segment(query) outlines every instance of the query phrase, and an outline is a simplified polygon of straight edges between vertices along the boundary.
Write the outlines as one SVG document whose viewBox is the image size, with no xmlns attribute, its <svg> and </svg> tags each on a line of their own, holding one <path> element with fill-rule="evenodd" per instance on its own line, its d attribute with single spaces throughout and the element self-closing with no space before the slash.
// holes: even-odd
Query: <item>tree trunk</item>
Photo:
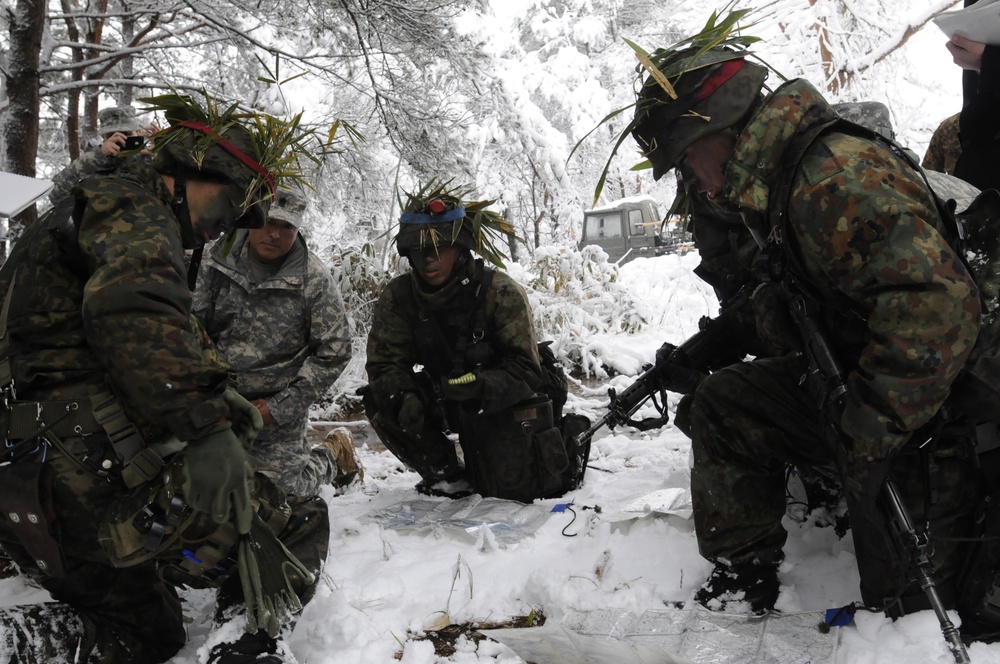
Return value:
<svg viewBox="0 0 1000 664">
<path fill-rule="evenodd" d="M 10 30 L 10 46 L 11 58 L 9 62 L 7 91 L 9 102 L 4 130 L 6 137 L 2 162 L 4 168 L 15 173 L 32 177 L 36 175 L 36 162 L 39 134 L 40 86 L 39 67 L 40 51 L 45 22 L 46 3 L 42 0 L 17 0 L 15 11 L 11 17 Z M 38 218 L 35 207 L 31 206 L 12 221 L 28 226 Z M 6 237 L 0 250 L 6 256 Z"/>
</svg>

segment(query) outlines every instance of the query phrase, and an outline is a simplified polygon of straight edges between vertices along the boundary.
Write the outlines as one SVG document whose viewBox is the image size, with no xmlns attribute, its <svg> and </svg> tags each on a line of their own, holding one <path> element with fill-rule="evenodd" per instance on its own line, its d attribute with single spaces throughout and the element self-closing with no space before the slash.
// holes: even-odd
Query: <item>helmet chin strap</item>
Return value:
<svg viewBox="0 0 1000 664">
<path fill-rule="evenodd" d="M 198 242 L 194 230 L 186 195 L 186 178 L 179 172 L 174 175 L 173 197 L 170 204 L 172 210 L 179 222 L 183 249 L 193 249 L 188 271 L 188 283 L 189 289 L 194 291 L 203 251 L 203 243 Z"/>
</svg>

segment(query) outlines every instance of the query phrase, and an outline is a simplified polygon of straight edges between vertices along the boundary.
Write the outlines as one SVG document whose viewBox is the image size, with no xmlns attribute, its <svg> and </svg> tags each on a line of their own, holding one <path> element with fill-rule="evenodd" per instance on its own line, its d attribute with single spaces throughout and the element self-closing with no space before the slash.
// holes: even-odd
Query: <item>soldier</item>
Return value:
<svg viewBox="0 0 1000 664">
<path fill-rule="evenodd" d="M 0 272 L 3 405 L 0 414 L 8 443 L 0 472 L 0 541 L 5 551 L 55 599 L 57 604 L 8 609 L 0 633 L 6 649 L 30 661 L 164 663 L 183 646 L 187 637 L 177 587 L 220 587 L 217 621 L 243 619 L 247 630 L 222 630 L 212 642 L 206 660 L 215 664 L 292 661 L 283 637 L 300 602 L 311 594 L 329 535 L 324 502 L 313 497 L 290 503 L 264 477 L 251 475 L 246 450 L 262 424 L 258 410 L 226 386 L 227 368 L 206 351 L 207 338 L 191 314 L 191 295 L 185 279 L 184 252 L 239 227 L 262 226 L 276 184 L 269 155 L 296 155 L 301 137 L 294 122 L 244 114 L 208 99 L 207 109 L 190 98 L 170 95 L 147 100 L 171 122 L 157 139 L 155 159 L 128 161 L 112 176 L 86 178 L 74 187 L 70 198 L 25 232 Z M 294 163 L 280 162 L 283 173 L 296 178 Z M 295 554 L 274 537 L 277 531 Z"/>
<path fill-rule="evenodd" d="M 839 414 L 802 386 L 809 367 L 800 353 L 733 364 L 704 378 L 695 392 L 689 415 L 694 463 L 691 480 L 696 530 L 701 553 L 715 566 L 694 599 L 713 610 L 740 599 L 756 614 L 773 609 L 779 593 L 778 566 L 783 559 L 784 465 L 840 468 L 848 499 L 864 604 L 896 616 L 929 606 L 885 538 L 886 524 L 875 504 L 886 477 L 892 475 L 917 523 L 929 523 L 936 539 L 932 558 L 948 605 L 953 606 L 962 550 L 947 537 L 969 533 L 979 485 L 968 436 L 951 435 L 951 421 L 937 416 L 977 337 L 981 305 L 976 284 L 943 235 L 947 230 L 932 192 L 907 156 L 888 147 L 875 132 L 845 122 L 806 80 L 790 80 L 764 95 L 766 68 L 750 61 L 740 41 L 723 39 L 709 28 L 685 46 L 655 52 L 652 58 L 661 75 L 645 79 L 629 129 L 650 161 L 655 179 L 676 166 L 688 187 L 738 211 L 764 253 L 766 273 L 790 295 L 806 294 L 841 365 L 850 397 Z M 785 327 L 791 342 L 798 346 L 798 329 Z M 927 467 L 932 468 L 933 487 L 923 481 Z"/>
<path fill-rule="evenodd" d="M 95 149 L 83 153 L 68 166 L 53 177 L 53 187 L 49 194 L 49 199 L 54 205 L 68 195 L 72 187 L 83 178 L 94 175 L 111 173 L 119 167 L 124 158 L 119 154 L 125 149 L 126 137 L 137 136 L 147 137 L 156 131 L 155 125 L 141 126 L 135 110 L 132 106 L 121 106 L 102 109 L 98 114 L 98 125 L 102 140 L 101 144 Z"/>
<path fill-rule="evenodd" d="M 370 382 L 364 401 L 367 416 L 386 448 L 421 476 L 418 491 L 459 496 L 470 488 L 484 495 L 525 501 L 560 492 L 568 460 L 549 397 L 542 395 L 547 377 L 542 369 L 525 290 L 504 273 L 485 266 L 483 260 L 471 257 L 474 251 L 500 262 L 488 231 L 512 232 L 496 213 L 486 209 L 493 201 L 465 201 L 463 192 L 449 192 L 442 186 L 430 185 L 409 196 L 395 241 L 399 255 L 408 258 L 412 270 L 392 280 L 379 297 L 367 346 L 367 370 Z M 464 468 L 448 433 L 457 433 L 464 457 Z"/>
<path fill-rule="evenodd" d="M 325 483 L 343 487 L 363 475 L 356 461 L 349 430 L 339 426 L 317 447 L 307 442 L 308 408 L 333 384 L 351 357 L 351 335 L 343 303 L 327 268 L 308 248 L 300 232 L 306 216 L 306 198 L 301 194 L 281 189 L 273 201 L 264 228 L 237 231 L 233 244 L 215 243 L 194 296 L 193 311 L 234 373 L 236 390 L 260 410 L 264 424 L 251 451 L 283 490 L 298 495 L 314 495 Z"/>
<path fill-rule="evenodd" d="M 942 121 L 933 133 L 921 165 L 926 169 L 954 175 L 958 159 L 961 153 L 961 143 L 959 137 L 959 126 L 960 114 L 955 114 Z"/>
</svg>

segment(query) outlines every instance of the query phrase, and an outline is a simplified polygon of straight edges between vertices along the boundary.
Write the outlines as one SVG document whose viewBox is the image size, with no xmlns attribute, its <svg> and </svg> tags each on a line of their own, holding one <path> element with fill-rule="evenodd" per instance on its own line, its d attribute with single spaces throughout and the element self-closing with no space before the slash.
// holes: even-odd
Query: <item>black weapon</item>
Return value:
<svg viewBox="0 0 1000 664">
<path fill-rule="evenodd" d="M 590 428 L 576 437 L 577 447 L 588 447 L 593 436 L 605 425 L 613 429 L 618 426 L 630 425 L 642 431 L 662 427 L 670 421 L 666 409 L 666 390 L 664 386 L 672 383 L 670 372 L 671 368 L 694 370 L 706 373 L 741 360 L 745 354 L 738 350 L 740 344 L 733 337 L 733 321 L 735 308 L 726 308 L 715 318 L 703 317 L 699 322 L 699 331 L 677 348 L 665 343 L 660 351 L 670 351 L 666 361 L 644 367 L 643 373 L 621 393 L 610 387 L 608 391 L 610 401 L 607 413 Z M 641 420 L 633 420 L 632 415 L 651 397 L 660 416 Z"/>
<path fill-rule="evenodd" d="M 786 275 L 784 280 L 792 319 L 798 327 L 802 341 L 802 351 L 809 364 L 809 382 L 816 391 L 820 406 L 827 404 L 832 411 L 831 421 L 836 426 L 850 393 L 835 355 L 828 343 L 818 316 L 819 307 L 815 301 L 804 294 L 792 275 Z M 887 477 L 882 488 L 882 498 L 892 526 L 889 530 L 898 550 L 907 556 L 907 563 L 929 602 L 939 621 L 942 633 L 957 664 L 970 664 L 970 657 L 957 629 L 950 620 L 938 593 L 929 556 L 929 540 L 926 534 L 918 533 L 907 508 L 901 499 L 893 481 Z"/>
</svg>

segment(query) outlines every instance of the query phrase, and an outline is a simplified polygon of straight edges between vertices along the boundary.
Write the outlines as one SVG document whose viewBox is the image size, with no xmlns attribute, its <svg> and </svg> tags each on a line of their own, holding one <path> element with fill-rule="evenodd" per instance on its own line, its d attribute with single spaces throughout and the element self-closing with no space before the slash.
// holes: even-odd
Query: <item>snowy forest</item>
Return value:
<svg viewBox="0 0 1000 664">
<path fill-rule="evenodd" d="M 605 662 L 825 662 L 840 664 L 951 663 L 935 616 L 925 610 L 893 622 L 881 614 L 859 612 L 854 625 L 821 634 L 815 627 L 823 611 L 858 600 L 858 576 L 851 533 L 839 534 L 810 515 L 789 513 L 778 615 L 767 632 L 742 618 L 701 630 L 699 614 L 681 609 L 712 568 L 698 553 L 688 498 L 690 442 L 671 424 L 646 433 L 622 428 L 595 436 L 586 481 L 572 495 L 521 506 L 499 515 L 459 501 L 421 500 L 413 487 L 418 478 L 387 451 L 362 440 L 355 389 L 364 383 L 365 340 L 378 290 L 402 267 L 391 242 L 404 194 L 433 179 L 468 186 L 511 221 L 522 241 L 510 247 L 505 269 L 528 293 L 539 340 L 551 340 L 557 358 L 572 371 L 568 410 L 596 420 L 606 413 L 609 388 L 626 389 L 664 341 L 679 343 L 698 329 L 699 317 L 717 312 L 714 292 L 694 275 L 695 252 L 615 263 L 596 247 L 578 247 L 584 211 L 626 197 L 649 195 L 666 212 L 675 194 L 672 175 L 655 182 L 630 138 L 612 159 L 599 200 L 594 191 L 631 109 L 637 87 L 637 60 L 626 39 L 648 50 L 670 45 L 702 27 L 714 9 L 753 8 L 742 29 L 760 39 L 753 50 L 785 78 L 806 77 L 833 102 L 880 101 L 888 106 L 898 141 L 922 155 L 937 124 L 961 108 L 961 78 L 931 17 L 964 4 L 959 0 L 552 0 L 105 0 L 0 0 L 0 170 L 48 179 L 97 143 L 97 111 L 173 90 L 240 102 L 244 106 L 287 118 L 299 113 L 316 135 L 306 238 L 334 274 L 354 325 L 354 358 L 311 417 L 315 426 L 352 426 L 366 480 L 342 494 L 324 486 L 331 522 L 330 553 L 316 597 L 306 608 L 289 643 L 299 663 L 495 664 Z M 450 627 L 544 623 L 555 655 L 530 657 L 461 629 L 448 654 L 437 651 L 428 636 Z M 189 643 L 171 664 L 204 662 L 214 598 L 205 590 L 184 594 Z M 47 594 L 15 578 L 0 580 L 0 607 L 48 600 Z M 6 247 L 49 206 L 45 199 L 0 228 Z M 970 651 L 975 664 L 1000 664 L 1000 645 L 975 644 Z M 643 659 L 636 645 L 643 640 L 684 656 Z M 655 414 L 648 403 L 635 417 Z"/>
<path fill-rule="evenodd" d="M 641 158 L 630 139 L 613 159 L 600 200 L 594 201 L 595 186 L 629 111 L 601 125 L 603 118 L 635 101 L 636 60 L 625 38 L 649 49 L 671 44 L 704 24 L 713 7 L 699 0 L 292 0 L 291 4 L 185 0 L 173 3 L 112 0 L 6 0 L 1 7 L 0 161 L 4 170 L 46 179 L 96 143 L 97 110 L 169 91 L 201 91 L 283 117 L 302 112 L 305 124 L 316 131 L 319 162 L 307 175 L 315 189 L 308 223 L 311 248 L 332 265 L 362 335 L 371 300 L 395 264 L 390 239 L 402 193 L 431 178 L 470 186 L 483 199 L 496 199 L 496 208 L 515 226 L 521 239 L 509 252 L 546 294 L 588 298 L 594 305 L 583 329 L 640 320 L 612 293 L 602 323 L 599 303 L 618 268 L 577 252 L 583 210 L 622 197 L 648 193 L 666 210 L 673 197 L 673 177 L 654 182 L 648 171 L 630 170 Z M 921 154 L 937 122 L 960 109 L 960 74 L 943 48 L 944 37 L 930 21 L 934 13 L 962 4 L 953 0 L 915 0 L 902 4 L 869 0 L 754 0 L 737 6 L 754 9 L 743 30 L 762 39 L 755 50 L 784 77 L 808 77 L 834 101 L 875 100 L 888 104 L 899 139 Z M 556 345 L 561 357 L 587 373 L 602 372 L 578 346 L 586 343 L 575 336 Z M 568 321 L 545 320 L 544 307 L 536 319 L 551 336 L 565 337 Z M 42 202 L 13 221 L 11 238 L 45 208 Z M 584 262 L 598 284 L 568 283 Z M 926 68 L 950 73 L 946 84 Z"/>
</svg>

